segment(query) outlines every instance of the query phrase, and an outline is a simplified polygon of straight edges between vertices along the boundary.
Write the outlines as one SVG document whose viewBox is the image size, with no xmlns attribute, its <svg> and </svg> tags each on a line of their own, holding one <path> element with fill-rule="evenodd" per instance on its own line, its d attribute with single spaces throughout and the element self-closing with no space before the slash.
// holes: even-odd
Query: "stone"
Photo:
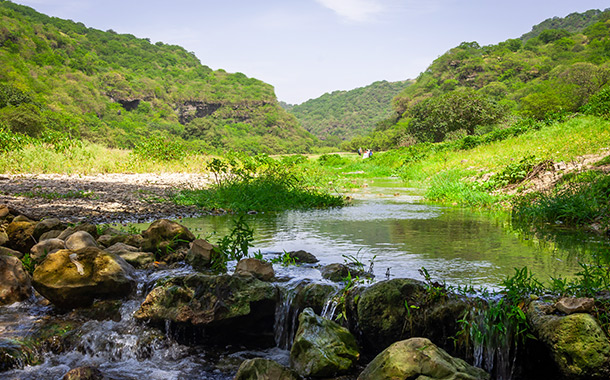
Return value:
<svg viewBox="0 0 610 380">
<path fill-rule="evenodd" d="M 76 251 L 65 249 L 47 255 L 46 259 L 36 267 L 33 276 L 33 286 L 40 294 L 59 307 L 63 308 L 86 307 L 91 305 L 94 299 L 115 299 L 124 297 L 130 294 L 135 285 L 133 267 L 117 255 L 105 252 L 97 248 L 90 247 Z"/>
<path fill-rule="evenodd" d="M 94 237 L 89 233 L 85 231 L 77 231 L 72 234 L 65 240 L 65 244 L 66 248 L 74 251 L 86 248 L 91 248 L 89 247 L 97 248 L 98 246 Z"/>
<path fill-rule="evenodd" d="M 37 262 L 42 261 L 46 256 L 46 255 L 57 251 L 66 248 L 65 241 L 55 238 L 40 241 L 40 242 L 33 246 L 31 250 L 30 249 L 31 258 Z"/>
<path fill-rule="evenodd" d="M 413 338 L 394 343 L 379 354 L 370 362 L 357 379 L 362 380 L 396 379 L 423 380 L 489 380 L 491 376 L 481 369 L 472 366 L 461 359 L 450 356 L 447 352 L 433 344 L 430 340 L 423 338 Z"/>
<path fill-rule="evenodd" d="M 275 286 L 252 277 L 241 277 L 224 274 L 215 276 L 200 273 L 171 279 L 151 291 L 134 315 L 136 319 L 163 326 L 168 322 L 197 328 L 221 339 L 236 337 L 242 341 L 249 336 L 255 337 L 270 333 L 272 338 L 275 307 L 278 296 Z"/>
<path fill-rule="evenodd" d="M 550 310 L 543 302 L 532 302 L 528 308 L 527 315 L 528 321 L 535 335 L 549 350 L 552 357 L 563 377 L 571 379 L 605 379 L 610 378 L 610 343 L 602 328 L 590 314 L 578 313 L 562 316 L 547 314 Z"/>
<path fill-rule="evenodd" d="M 301 264 L 310 263 L 316 263 L 320 261 L 314 256 L 314 255 L 303 250 L 299 250 L 297 251 L 292 251 L 287 253 L 291 256 L 290 257 L 294 259 L 296 263 L 303 263 Z"/>
<path fill-rule="evenodd" d="M 346 374 L 360 358 L 360 352 L 355 337 L 345 328 L 334 322 L 316 315 L 311 308 L 306 308 L 299 316 L 299 326 L 290 353 L 290 359 L 291 367 L 300 375 L 304 377 L 329 377 Z"/>
<path fill-rule="evenodd" d="M 244 276 L 253 276 L 263 281 L 269 281 L 273 280 L 275 275 L 272 264 L 268 262 L 265 262 L 255 258 L 246 258 L 239 261 L 236 266 L 235 271 L 235 275 Z"/>
<path fill-rule="evenodd" d="M 567 297 L 563 297 L 556 302 L 555 306 L 558 310 L 567 315 L 575 313 L 590 313 L 593 309 L 595 305 L 595 300 L 592 298 L 583 298 Z"/>
<path fill-rule="evenodd" d="M 260 358 L 255 358 L 246 360 L 241 364 L 233 380 L 299 380 L 300 378 L 296 373 L 291 370 L 272 360 Z"/>
<path fill-rule="evenodd" d="M 5 218 L 10 214 L 10 210 L 7 205 L 0 205 L 0 219 L 4 219 Z"/>
<path fill-rule="evenodd" d="M 123 243 L 118 242 L 120 243 L 116 243 L 109 247 L 104 249 L 104 251 L 111 253 L 120 254 L 118 255 L 128 252 L 138 252 L 139 248 Z"/>
<path fill-rule="evenodd" d="M 0 246 L 0 255 L 4 255 L 18 257 L 16 258 L 21 259 L 24 257 L 24 253 L 17 251 L 11 249 L 6 247 Z"/>
<path fill-rule="evenodd" d="M 219 254 L 218 252 L 218 248 L 210 243 L 203 239 L 196 239 L 191 243 L 185 259 L 187 263 L 197 270 L 201 271 L 211 267 L 212 260 L 214 256 Z"/>
<path fill-rule="evenodd" d="M 66 373 L 62 378 L 62 380 L 105 380 L 107 379 L 100 370 L 94 367 L 88 366 L 81 367 L 75 368 Z"/>
<path fill-rule="evenodd" d="M 7 246 L 12 249 L 25 253 L 29 252 L 32 247 L 37 243 L 33 236 L 33 233 L 36 223 L 26 218 L 16 217 L 6 228 L 6 232 L 9 239 Z"/>
<path fill-rule="evenodd" d="M 60 236 L 63 231 L 61 230 L 52 230 L 42 234 L 39 238 L 39 241 L 57 238 Z"/>
<path fill-rule="evenodd" d="M 118 255 L 128 263 L 134 267 L 139 269 L 148 267 L 155 262 L 155 257 L 153 253 L 147 252 L 136 252 L 124 251 Z"/>
<path fill-rule="evenodd" d="M 21 261 L 17 257 L 4 255 L 0 255 L 0 305 L 6 305 L 22 301 L 30 297 L 31 293 L 31 284 L 30 277 L 23 268 Z"/>
<path fill-rule="evenodd" d="M 364 347 L 374 353 L 378 353 L 394 342 L 412 337 L 419 337 L 424 336 L 434 341 L 442 348 L 450 352 L 455 348 L 453 338 L 461 328 L 457 322 L 470 307 L 468 302 L 456 296 L 441 296 L 431 299 L 425 284 L 420 281 L 412 279 L 393 279 L 378 282 L 364 289 L 355 304 L 355 309 L 349 312 L 357 317 L 357 323 Z M 409 305 L 417 306 L 417 308 L 406 309 L 405 302 Z"/>
<path fill-rule="evenodd" d="M 34 238 L 39 241 L 41 240 L 40 238 L 43 234 L 53 230 L 58 230 L 62 231 L 68 226 L 57 218 L 47 218 L 49 219 L 44 219 L 37 223 L 34 229 L 33 234 Z"/>
<path fill-rule="evenodd" d="M 108 247 L 118 243 L 124 243 L 124 244 L 136 247 L 141 247 L 143 242 L 143 237 L 139 234 L 132 235 L 123 233 L 116 234 L 105 234 L 99 237 L 97 241 L 101 246 Z"/>
<path fill-rule="evenodd" d="M 58 237 L 60 239 L 65 240 L 71 235 L 76 232 L 80 231 L 84 231 L 89 233 L 90 235 L 94 237 L 94 238 L 98 236 L 97 229 L 96 225 L 89 223 L 82 223 L 73 227 L 69 227 L 64 230 Z"/>
<path fill-rule="evenodd" d="M 182 246 L 196 239 L 195 236 L 184 226 L 178 223 L 165 219 L 161 219 L 152 223 L 147 230 L 142 232 L 143 241 L 142 244 L 142 251 L 165 254 L 170 250 L 173 250 L 182 245 Z"/>
<path fill-rule="evenodd" d="M 334 263 L 324 266 L 321 270 L 322 277 L 328 280 L 335 282 L 341 282 L 350 276 L 353 278 L 357 277 L 366 277 L 366 272 L 352 268 L 344 264 Z"/>
<path fill-rule="evenodd" d="M 0 229 L 0 246 L 2 246 L 9 242 L 9 238 L 7 234 L 4 230 L 5 229 Z"/>
<path fill-rule="evenodd" d="M 12 339 L 0 338 L 0 372 L 6 371 L 15 368 L 21 367 L 26 364 L 33 362 L 34 353 L 24 344 L 22 344 Z"/>
</svg>

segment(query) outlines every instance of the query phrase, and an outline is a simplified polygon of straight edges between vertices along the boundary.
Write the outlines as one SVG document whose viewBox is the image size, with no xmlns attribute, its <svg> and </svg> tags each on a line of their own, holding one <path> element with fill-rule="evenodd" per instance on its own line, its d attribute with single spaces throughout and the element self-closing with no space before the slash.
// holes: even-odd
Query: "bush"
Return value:
<svg viewBox="0 0 610 380">
<path fill-rule="evenodd" d="M 148 139 L 136 144 L 133 150 L 133 154 L 142 158 L 162 162 L 182 159 L 186 154 L 186 150 L 185 146 L 182 142 L 157 136 L 153 136 Z"/>
</svg>

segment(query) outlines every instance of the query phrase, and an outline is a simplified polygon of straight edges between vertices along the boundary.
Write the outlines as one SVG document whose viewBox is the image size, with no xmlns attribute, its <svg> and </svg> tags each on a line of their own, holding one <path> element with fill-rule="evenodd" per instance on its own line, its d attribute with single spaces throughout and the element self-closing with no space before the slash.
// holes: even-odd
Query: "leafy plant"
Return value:
<svg viewBox="0 0 610 380">
<path fill-rule="evenodd" d="M 295 258 L 291 256 L 289 252 L 284 251 L 284 253 L 280 256 L 272 259 L 271 262 L 275 264 L 280 264 L 283 266 L 297 266 L 296 260 Z"/>
</svg>

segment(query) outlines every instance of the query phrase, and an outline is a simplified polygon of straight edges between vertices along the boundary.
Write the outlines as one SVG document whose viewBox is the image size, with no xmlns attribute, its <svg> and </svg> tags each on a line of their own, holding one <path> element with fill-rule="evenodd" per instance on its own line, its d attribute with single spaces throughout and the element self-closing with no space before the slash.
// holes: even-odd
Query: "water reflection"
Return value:
<svg viewBox="0 0 610 380">
<path fill-rule="evenodd" d="M 494 288 L 517 268 L 528 266 L 538 278 L 544 281 L 551 277 L 572 276 L 578 269 L 577 259 L 581 255 L 554 245 L 546 245 L 512 229 L 508 215 L 473 211 L 457 208 L 422 204 L 416 190 L 401 187 L 398 183 L 378 182 L 358 194 L 351 207 L 326 210 L 294 211 L 277 214 L 247 215 L 247 223 L 255 229 L 255 249 L 265 253 L 304 249 L 316 255 L 323 264 L 344 261 L 343 255 L 354 255 L 367 265 L 374 258 L 374 271 L 378 279 L 383 279 L 388 269 L 393 277 L 421 278 L 418 270 L 424 266 L 433 277 L 454 285 L 474 285 Z M 231 229 L 232 216 L 211 216 L 195 219 L 186 219 L 181 222 L 204 238 L 215 230 L 217 237 L 211 236 L 212 241 L 227 233 Z"/>
</svg>

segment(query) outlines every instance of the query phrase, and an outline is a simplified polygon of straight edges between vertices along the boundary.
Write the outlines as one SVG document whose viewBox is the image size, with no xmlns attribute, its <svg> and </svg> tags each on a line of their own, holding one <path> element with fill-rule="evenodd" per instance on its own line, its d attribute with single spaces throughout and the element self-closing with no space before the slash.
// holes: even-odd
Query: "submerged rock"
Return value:
<svg viewBox="0 0 610 380">
<path fill-rule="evenodd" d="M 290 354 L 291 367 L 303 377 L 329 377 L 347 373 L 358 359 L 360 355 L 356 339 L 347 329 L 334 322 L 316 315 L 311 308 L 307 308 L 299 315 L 299 326 Z"/>
<path fill-rule="evenodd" d="M 87 248 L 76 251 L 68 250 L 61 250 L 48 255 L 45 260 L 36 267 L 33 277 L 34 288 L 43 296 L 59 307 L 70 308 L 91 305 L 95 298 L 108 299 L 113 299 L 125 297 L 131 292 L 135 284 L 133 276 L 133 268 L 127 262 L 117 255 L 105 252 L 97 248 Z"/>
<path fill-rule="evenodd" d="M 274 278 L 275 274 L 272 264 L 268 262 L 264 262 L 258 259 L 254 258 L 246 258 L 239 261 L 236 266 L 235 271 L 235 275 L 242 276 L 253 276 L 263 281 L 270 281 Z"/>
<path fill-rule="evenodd" d="M 301 263 L 305 264 L 306 263 L 311 263 L 311 264 L 319 262 L 319 260 L 312 254 L 303 250 L 297 250 L 299 251 L 294 251 L 288 252 L 289 256 L 294 259 L 296 263 L 300 264 Z"/>
<path fill-rule="evenodd" d="M 184 246 L 195 239 L 195 237 L 185 226 L 167 219 L 161 219 L 152 223 L 147 230 L 143 231 L 142 234 L 143 239 L 142 246 L 142 251 L 166 254 L 169 250 L 173 250 L 180 246 Z"/>
<path fill-rule="evenodd" d="M 88 366 L 75 368 L 71 370 L 62 377 L 62 380 L 105 380 L 107 379 L 100 370 L 94 367 Z"/>
<path fill-rule="evenodd" d="M 597 322 L 591 315 L 584 313 L 579 313 L 562 316 L 547 314 L 550 310 L 546 305 L 540 302 L 532 302 L 527 313 L 528 320 L 534 332 L 540 341 L 542 341 L 551 352 L 551 356 L 565 378 L 576 379 L 610 379 L 610 342 L 602 329 Z"/>
<path fill-rule="evenodd" d="M 174 278 L 152 290 L 134 315 L 136 319 L 148 321 L 161 326 L 165 326 L 166 321 L 188 329 L 196 328 L 191 333 L 202 335 L 211 335 L 223 340 L 229 340 L 237 336 L 244 339 L 248 336 L 261 337 L 273 331 L 273 324 L 277 294 L 275 286 L 252 277 L 244 277 L 225 275 L 216 276 L 199 274 Z"/>
<path fill-rule="evenodd" d="M 21 368 L 33 361 L 34 353 L 25 345 L 13 340 L 0 338 L 0 372 L 15 368 Z"/>
<path fill-rule="evenodd" d="M 24 270 L 21 262 L 17 257 L 4 255 L 0 255 L 0 305 L 5 305 L 26 300 L 31 294 L 31 283 L 29 275 Z"/>
<path fill-rule="evenodd" d="M 299 376 L 291 370 L 272 360 L 260 358 L 245 360 L 240 366 L 233 380 L 300 380 Z"/>
<path fill-rule="evenodd" d="M 357 380 L 376 380 L 385 379 L 418 380 L 486 380 L 491 377 L 483 370 L 472 366 L 460 359 L 451 357 L 447 352 L 433 344 L 430 340 L 423 338 L 412 338 L 407 340 L 396 342 L 387 348 L 371 361 L 360 375 Z"/>
</svg>

